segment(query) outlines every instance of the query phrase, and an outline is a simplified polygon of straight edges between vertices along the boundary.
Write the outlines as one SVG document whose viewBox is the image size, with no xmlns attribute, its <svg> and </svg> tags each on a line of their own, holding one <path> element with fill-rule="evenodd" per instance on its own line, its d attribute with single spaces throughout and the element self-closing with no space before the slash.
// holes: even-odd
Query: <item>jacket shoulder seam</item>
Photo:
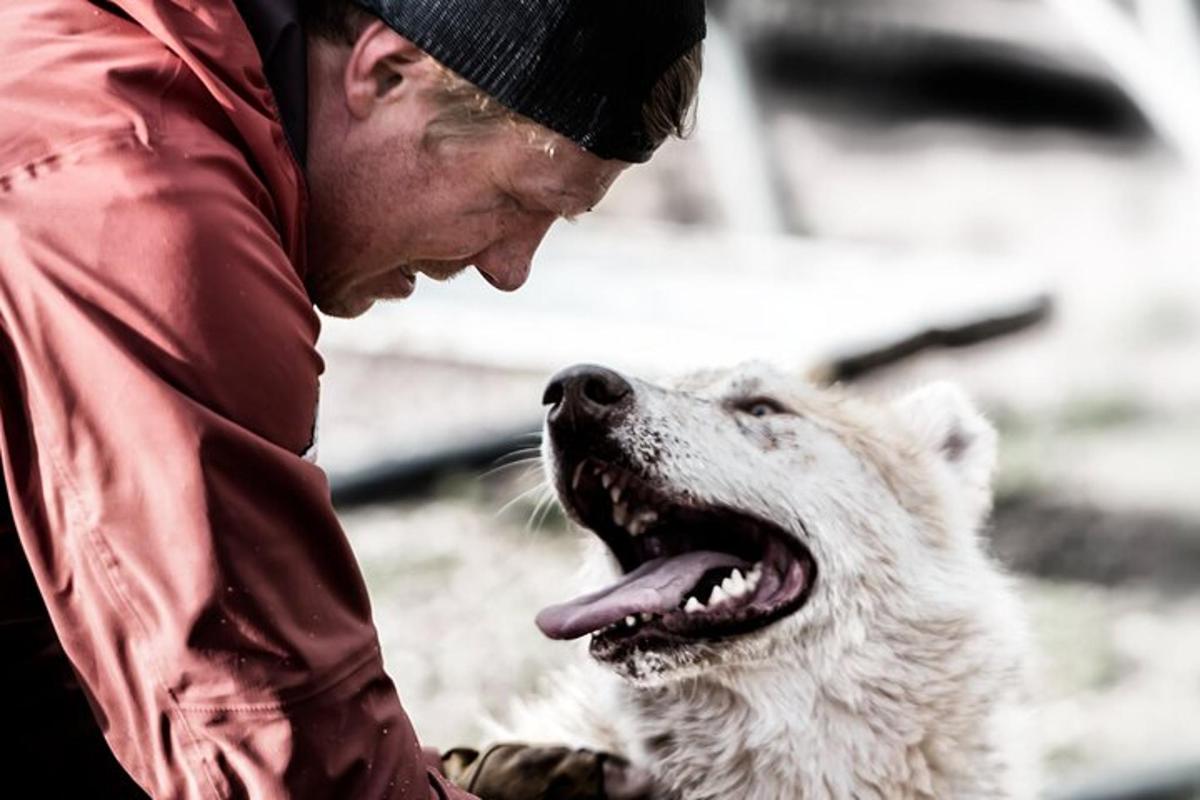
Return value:
<svg viewBox="0 0 1200 800">
<path fill-rule="evenodd" d="M 11 192 L 20 185 L 37 179 L 48 173 L 55 172 L 89 157 L 117 150 L 139 147 L 149 149 L 149 144 L 140 137 L 133 126 L 107 129 L 67 141 L 49 151 L 33 157 L 27 157 L 0 168 L 0 194 Z"/>
</svg>

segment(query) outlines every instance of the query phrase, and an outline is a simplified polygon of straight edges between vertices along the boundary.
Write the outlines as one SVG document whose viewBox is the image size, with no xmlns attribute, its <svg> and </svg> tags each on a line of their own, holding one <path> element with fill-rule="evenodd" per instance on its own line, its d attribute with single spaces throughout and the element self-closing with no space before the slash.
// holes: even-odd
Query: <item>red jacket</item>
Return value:
<svg viewBox="0 0 1200 800">
<path fill-rule="evenodd" d="M 303 284 L 305 202 L 302 174 L 287 148 L 256 49 L 231 0 L 114 0 L 25 0 L 0 4 L 0 406 L 4 477 L 19 537 L 59 638 L 122 765 L 155 798 L 467 798 L 426 771 L 414 732 L 383 669 L 364 584 L 332 509 L 325 475 L 302 457 L 312 440 L 322 361 L 314 348 L 319 326 Z"/>
</svg>

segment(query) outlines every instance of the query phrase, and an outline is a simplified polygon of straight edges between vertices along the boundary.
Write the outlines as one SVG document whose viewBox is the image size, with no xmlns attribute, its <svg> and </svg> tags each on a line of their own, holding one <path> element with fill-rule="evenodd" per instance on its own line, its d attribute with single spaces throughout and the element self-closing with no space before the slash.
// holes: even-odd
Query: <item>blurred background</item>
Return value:
<svg viewBox="0 0 1200 800">
<path fill-rule="evenodd" d="M 570 595 L 579 539 L 544 496 L 533 456 L 544 380 L 561 365 L 593 360 L 649 377 L 758 358 L 803 371 L 912 337 L 933 347 L 855 379 L 859 391 L 888 394 L 931 379 L 964 383 L 1002 429 L 1002 454 L 990 547 L 1016 573 L 1033 621 L 1039 653 L 1036 713 L 1051 797 L 1200 798 L 1200 355 L 1200 18 L 1189 0 L 712 0 L 713 22 L 696 134 L 625 176 L 596 214 L 552 232 L 523 291 L 501 296 L 473 274 L 448 285 L 421 285 L 415 297 L 351 323 L 326 322 L 321 455 L 370 586 L 390 671 L 425 743 L 443 747 L 480 743 L 484 714 L 498 714 L 552 669 L 582 656 L 576 648 L 543 640 L 531 622 L 538 608 Z M 980 322 L 984 331 L 1022 330 L 963 347 Z"/>
</svg>

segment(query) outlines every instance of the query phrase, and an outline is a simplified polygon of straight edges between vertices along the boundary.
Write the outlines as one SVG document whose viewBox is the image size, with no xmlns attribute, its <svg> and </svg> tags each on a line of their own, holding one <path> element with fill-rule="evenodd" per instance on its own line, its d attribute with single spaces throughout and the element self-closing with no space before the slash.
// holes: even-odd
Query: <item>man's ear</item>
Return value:
<svg viewBox="0 0 1200 800">
<path fill-rule="evenodd" d="M 937 382 L 914 391 L 894 402 L 895 411 L 922 444 L 942 460 L 961 490 L 967 511 L 977 523 L 991 507 L 991 480 L 997 457 L 997 435 L 995 430 L 958 386 L 947 382 Z"/>
<path fill-rule="evenodd" d="M 396 99 L 402 93 L 423 91 L 431 73 L 432 61 L 426 53 L 406 38 L 397 33 L 381 21 L 374 21 L 365 27 L 352 47 L 346 63 L 343 78 L 347 107 L 355 118 L 364 119 L 381 103 Z"/>
</svg>

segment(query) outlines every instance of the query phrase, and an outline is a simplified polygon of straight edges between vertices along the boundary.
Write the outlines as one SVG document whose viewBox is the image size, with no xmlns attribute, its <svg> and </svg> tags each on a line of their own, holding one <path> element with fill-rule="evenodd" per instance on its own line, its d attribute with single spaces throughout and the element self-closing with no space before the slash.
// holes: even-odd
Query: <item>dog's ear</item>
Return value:
<svg viewBox="0 0 1200 800">
<path fill-rule="evenodd" d="M 997 435 L 995 429 L 957 385 L 946 382 L 937 382 L 916 390 L 901 398 L 895 404 L 896 411 L 922 444 L 933 452 L 943 461 L 962 490 L 967 512 L 978 522 L 991 507 L 991 480 L 997 457 Z"/>
</svg>

